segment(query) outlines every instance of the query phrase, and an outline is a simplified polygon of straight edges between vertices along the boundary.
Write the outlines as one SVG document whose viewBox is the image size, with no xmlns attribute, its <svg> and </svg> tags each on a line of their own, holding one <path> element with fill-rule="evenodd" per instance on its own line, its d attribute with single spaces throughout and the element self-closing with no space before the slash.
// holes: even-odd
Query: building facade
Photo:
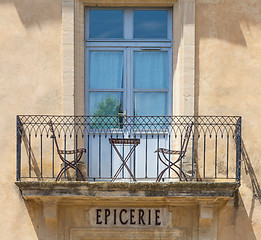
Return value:
<svg viewBox="0 0 261 240">
<path fill-rule="evenodd" d="M 190 240 L 261 239 L 261 205 L 259 143 L 261 110 L 260 106 L 261 50 L 261 3 L 255 0 L 145 0 L 141 1 L 135 0 L 0 0 L 1 35 L 0 46 L 0 86 L 2 136 L 0 142 L 2 158 L 1 177 L 0 231 L 2 239 L 169 239 Z"/>
</svg>

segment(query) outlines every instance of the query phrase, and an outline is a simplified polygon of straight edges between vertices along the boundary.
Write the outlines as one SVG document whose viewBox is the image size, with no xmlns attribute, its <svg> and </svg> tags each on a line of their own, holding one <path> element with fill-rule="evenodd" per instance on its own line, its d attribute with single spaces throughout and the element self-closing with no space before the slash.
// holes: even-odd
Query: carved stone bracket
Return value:
<svg viewBox="0 0 261 240">
<path fill-rule="evenodd" d="M 57 229 L 57 202 L 56 200 L 42 199 L 43 209 L 44 224 L 43 239 L 53 240 L 57 240 L 58 238 Z"/>
<path fill-rule="evenodd" d="M 199 232 L 198 230 L 199 235 L 199 239 L 204 240 L 213 239 L 213 240 L 217 239 L 217 216 L 216 211 L 217 208 L 216 203 L 215 205 L 213 201 L 204 200 L 206 201 L 200 201 L 199 204 Z"/>
</svg>

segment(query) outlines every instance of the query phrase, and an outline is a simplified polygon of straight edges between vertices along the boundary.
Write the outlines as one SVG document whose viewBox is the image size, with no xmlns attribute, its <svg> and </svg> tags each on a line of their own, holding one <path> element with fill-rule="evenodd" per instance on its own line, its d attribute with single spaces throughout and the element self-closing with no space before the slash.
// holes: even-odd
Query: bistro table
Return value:
<svg viewBox="0 0 261 240">
<path fill-rule="evenodd" d="M 136 178 L 135 177 L 128 166 L 127 163 L 133 153 L 138 145 L 140 144 L 140 139 L 134 138 L 109 138 L 109 141 L 112 146 L 115 150 L 120 159 L 121 159 L 122 163 L 116 172 L 112 179 L 112 182 L 114 182 L 124 167 L 125 167 L 128 172 L 134 181 L 136 182 Z M 128 146 L 128 145 L 132 146 L 125 158 L 122 155 L 119 151 L 117 147 L 118 146 Z"/>
</svg>

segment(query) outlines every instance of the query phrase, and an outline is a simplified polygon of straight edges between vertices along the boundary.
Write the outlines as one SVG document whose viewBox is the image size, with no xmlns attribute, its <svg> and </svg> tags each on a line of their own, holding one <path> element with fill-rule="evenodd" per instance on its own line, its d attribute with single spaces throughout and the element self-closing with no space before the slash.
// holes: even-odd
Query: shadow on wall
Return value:
<svg viewBox="0 0 261 240">
<path fill-rule="evenodd" d="M 224 207 L 220 209 L 219 213 L 218 232 L 218 238 L 216 239 L 223 240 L 257 240 L 252 226 L 252 222 L 249 217 L 247 213 L 241 197 L 238 191 L 237 190 L 234 197 L 234 201 L 230 200 Z"/>
<path fill-rule="evenodd" d="M 261 189 L 259 184 L 255 173 L 248 154 L 245 147 L 243 140 L 242 141 L 241 145 L 242 147 L 242 161 L 244 162 L 245 170 L 246 174 L 249 175 L 251 182 L 253 194 L 253 198 L 258 199 L 261 205 Z"/>
<path fill-rule="evenodd" d="M 239 45 L 247 47 L 247 43 L 244 36 L 245 30 L 250 30 L 249 23 L 254 25 L 258 24 L 261 20 L 260 15 L 261 9 L 259 5 L 256 0 L 248 0 L 244 1 L 232 0 L 199 0 L 196 5 L 196 19 L 197 35 L 201 38 L 199 39 L 205 38 L 209 39 L 214 38 L 223 40 L 230 43 Z"/>
<path fill-rule="evenodd" d="M 21 21 L 25 29 L 26 29 L 37 26 L 40 30 L 42 24 L 46 24 L 46 22 L 60 22 L 61 20 L 61 1 L 59 0 L 26 0 L 20 1 L 22 0 L 1 0 L 0 5 L 3 4 L 13 4 Z"/>
<path fill-rule="evenodd" d="M 245 170 L 246 175 L 249 175 L 251 183 L 253 195 L 252 194 L 252 199 L 250 212 L 249 217 L 251 221 L 252 219 L 254 210 L 255 200 L 258 200 L 261 205 L 261 189 L 256 176 L 254 169 L 252 165 L 244 143 L 242 139 L 241 147 L 242 145 L 242 160 L 244 164 Z"/>
<path fill-rule="evenodd" d="M 22 138 L 22 142 L 24 143 L 25 150 L 27 154 L 27 158 L 29 162 L 29 159 L 30 159 L 30 163 L 28 162 L 28 166 L 31 165 L 31 170 L 35 175 L 36 176 L 38 181 L 41 181 L 41 174 L 40 167 L 39 167 L 34 153 L 32 147 L 30 147 L 29 141 L 27 136 L 25 134 Z M 29 158 L 29 154 L 30 154 L 30 158 Z"/>
<path fill-rule="evenodd" d="M 40 238 L 41 240 L 40 233 L 40 227 L 44 224 L 43 211 L 42 204 L 35 202 L 37 201 L 31 200 L 24 200 L 25 204 L 31 220 L 33 226 L 36 234 L 39 240 Z"/>
<path fill-rule="evenodd" d="M 251 206 L 249 214 L 247 212 L 242 199 L 238 190 L 235 194 L 234 201 L 230 201 L 225 207 L 220 210 L 219 217 L 219 234 L 218 239 L 227 240 L 233 239 L 236 240 L 257 240 L 257 239 L 253 230 L 252 221 L 253 214 L 255 205 L 255 200 L 258 200 L 261 204 L 261 190 L 255 173 L 245 146 L 243 139 L 241 143 L 242 149 L 242 161 L 244 164 L 245 171 L 247 175 L 249 175 L 253 192 Z"/>
<path fill-rule="evenodd" d="M 207 72 L 200 72 L 200 58 L 211 59 L 213 65 L 216 64 L 218 69 L 220 63 L 221 68 L 225 69 L 224 63 L 220 62 L 220 57 L 216 57 L 220 55 L 220 51 L 214 51 L 213 49 L 221 47 L 224 49 L 230 50 L 230 46 L 235 45 L 242 47 L 247 48 L 247 38 L 251 37 L 252 39 L 256 39 L 257 42 L 260 36 L 255 36 L 252 30 L 258 27 L 260 28 L 261 18 L 261 6 L 260 1 L 254 0 L 246 0 L 242 1 L 234 0 L 196 0 L 196 39 L 195 86 L 195 115 L 199 115 L 201 113 L 199 103 L 200 80 L 202 81 L 201 75 L 205 75 Z M 236 53 L 232 51 L 231 55 L 236 55 Z M 222 40 L 220 41 L 210 41 L 212 40 Z M 203 46 L 203 52 L 199 52 L 201 51 Z M 239 114 L 235 112 L 232 114 Z M 215 109 L 214 107 L 209 109 Z M 211 114 L 209 111 L 207 114 Z"/>
</svg>

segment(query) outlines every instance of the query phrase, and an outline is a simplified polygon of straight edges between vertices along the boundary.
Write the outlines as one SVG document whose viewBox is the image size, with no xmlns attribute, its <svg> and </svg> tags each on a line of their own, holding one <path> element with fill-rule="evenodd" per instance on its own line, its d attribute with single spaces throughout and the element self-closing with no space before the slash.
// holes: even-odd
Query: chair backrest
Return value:
<svg viewBox="0 0 261 240">
<path fill-rule="evenodd" d="M 51 138 L 53 138 L 57 149 L 58 154 L 60 154 L 60 151 L 58 143 L 56 137 L 52 121 L 50 120 L 48 123 L 49 127 L 50 125 L 50 130 L 52 134 Z"/>
<path fill-rule="evenodd" d="M 193 123 L 192 123 L 188 125 L 186 129 L 185 135 L 182 141 L 181 152 L 181 157 L 185 157 L 184 156 L 187 150 L 188 145 L 192 130 Z"/>
</svg>

